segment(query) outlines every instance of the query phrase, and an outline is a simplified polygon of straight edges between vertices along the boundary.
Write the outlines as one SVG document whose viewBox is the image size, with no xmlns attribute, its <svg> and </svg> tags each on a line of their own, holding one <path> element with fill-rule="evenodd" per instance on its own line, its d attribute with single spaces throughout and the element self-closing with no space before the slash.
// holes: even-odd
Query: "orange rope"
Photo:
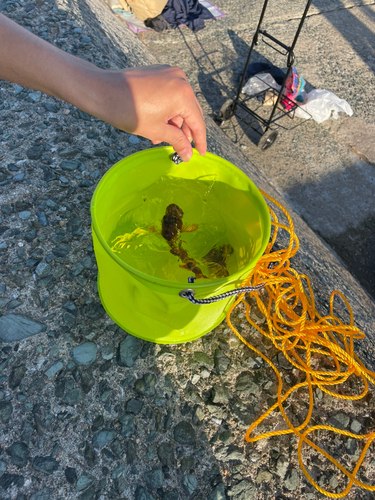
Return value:
<svg viewBox="0 0 375 500">
<path fill-rule="evenodd" d="M 363 339 L 366 335 L 354 325 L 352 311 L 347 300 L 341 292 L 335 290 L 330 297 L 330 315 L 323 317 L 316 311 L 313 291 L 307 276 L 299 274 L 290 267 L 290 260 L 298 251 L 299 243 L 294 231 L 293 221 L 285 208 L 262 191 L 263 196 L 279 208 L 287 218 L 288 225 L 280 223 L 274 211 L 270 208 L 273 230 L 273 234 L 265 252 L 250 275 L 245 279 L 241 286 L 254 286 L 262 282 L 266 282 L 265 288 L 267 299 L 262 300 L 260 294 L 253 292 L 249 295 L 255 299 L 258 307 L 266 319 L 266 328 L 260 328 L 250 317 L 250 306 L 244 299 L 245 293 L 239 295 L 227 314 L 228 325 L 238 338 L 265 361 L 274 371 L 278 380 L 277 402 L 250 426 L 244 438 L 250 443 L 269 437 L 294 433 L 299 438 L 298 447 L 298 460 L 305 475 L 318 491 L 331 498 L 342 498 L 347 495 L 354 484 L 370 491 L 375 491 L 375 486 L 371 486 L 356 479 L 356 475 L 375 436 L 375 432 L 363 435 L 359 435 L 329 426 L 323 425 L 308 426 L 313 410 L 313 386 L 332 396 L 348 400 L 359 400 L 368 393 L 368 381 L 375 385 L 375 373 L 367 369 L 354 352 L 354 339 Z M 282 379 L 278 370 L 270 359 L 244 339 L 231 322 L 231 314 L 240 302 L 245 303 L 247 320 L 257 331 L 272 341 L 274 346 L 279 349 L 293 366 L 306 374 L 306 381 L 296 385 L 282 394 Z M 309 433 L 322 429 L 356 439 L 365 440 L 365 445 L 353 472 L 349 471 L 324 450 L 308 438 Z M 336 494 L 323 489 L 312 479 L 302 460 L 302 445 L 305 443 L 320 453 L 342 471 L 349 481 L 344 491 Z M 293 392 L 301 388 L 308 388 L 309 400 L 309 409 L 305 421 L 297 427 L 292 424 L 285 412 L 283 404 Z M 250 437 L 251 433 L 278 407 L 289 429 L 269 432 Z M 364 390 L 360 395 L 342 395 L 330 390 L 330 386 L 344 383 L 352 375 L 359 377 L 364 382 Z M 350 324 L 345 324 L 333 314 L 333 305 L 336 294 L 343 300 L 350 314 Z M 316 354 L 328 356 L 334 363 L 336 371 L 315 370 L 312 364 Z M 287 249 L 272 251 L 279 229 L 289 232 L 289 244 Z"/>
</svg>

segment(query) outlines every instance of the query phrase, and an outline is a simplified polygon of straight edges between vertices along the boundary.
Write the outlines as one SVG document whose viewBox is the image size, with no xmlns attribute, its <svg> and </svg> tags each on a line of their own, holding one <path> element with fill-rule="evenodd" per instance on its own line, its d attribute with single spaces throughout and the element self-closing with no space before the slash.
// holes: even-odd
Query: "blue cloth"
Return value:
<svg viewBox="0 0 375 500">
<path fill-rule="evenodd" d="M 194 32 L 201 30 L 205 27 L 204 21 L 208 19 L 214 19 L 214 17 L 208 9 L 203 6 L 196 0 L 168 0 L 168 1 L 162 13 L 162 15 L 173 30 L 182 24 L 187 26 Z"/>
</svg>

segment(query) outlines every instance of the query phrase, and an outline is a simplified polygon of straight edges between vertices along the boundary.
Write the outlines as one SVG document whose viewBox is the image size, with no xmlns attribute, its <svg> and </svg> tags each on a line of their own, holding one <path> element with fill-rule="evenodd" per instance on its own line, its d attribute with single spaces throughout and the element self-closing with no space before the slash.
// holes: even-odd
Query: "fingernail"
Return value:
<svg viewBox="0 0 375 500">
<path fill-rule="evenodd" d="M 187 149 L 183 149 L 179 154 L 182 159 L 186 162 L 190 160 L 192 156 L 192 151 L 188 151 Z"/>
</svg>

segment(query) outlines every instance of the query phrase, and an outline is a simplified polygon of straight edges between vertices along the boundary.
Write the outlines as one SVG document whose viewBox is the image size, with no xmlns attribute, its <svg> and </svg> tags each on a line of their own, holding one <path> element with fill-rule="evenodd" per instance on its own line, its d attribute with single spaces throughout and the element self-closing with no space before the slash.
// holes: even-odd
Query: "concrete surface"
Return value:
<svg viewBox="0 0 375 500">
<path fill-rule="evenodd" d="M 225 322 L 205 337 L 185 345 L 158 346 L 136 339 L 115 325 L 102 309 L 96 287 L 97 270 L 92 246 L 89 205 L 97 181 L 116 160 L 151 146 L 148 141 L 119 131 L 55 99 L 1 81 L 0 106 L 0 221 L 0 380 L 0 498 L 6 500 L 183 500 L 250 500 L 289 499 L 313 500 L 324 498 L 305 479 L 298 464 L 295 439 L 285 436 L 250 444 L 244 442 L 245 429 L 275 401 L 275 374 L 233 336 Z M 55 44 L 105 68 L 155 63 L 155 59 L 99 0 L 80 0 L 73 2 L 0 3 L 6 14 Z M 330 294 L 335 288 L 344 292 L 353 308 L 354 321 L 368 337 L 356 343 L 356 352 L 369 367 L 375 368 L 374 335 L 375 304 L 330 249 L 295 212 L 272 185 L 266 170 L 259 169 L 208 117 L 207 121 L 209 149 L 243 169 L 259 187 L 278 199 L 292 215 L 301 246 L 291 266 L 310 277 L 320 313 L 326 314 Z M 314 391 L 313 424 L 329 422 L 363 434 L 375 428 L 375 401 L 372 388 L 364 400 L 349 402 Z M 235 325 L 282 370 L 285 383 L 293 385 L 300 377 L 279 355 L 276 349 L 250 329 L 244 318 L 244 310 L 239 306 L 232 318 Z M 319 456 L 306 449 L 304 460 L 315 480 L 333 492 L 342 491 L 346 480 Z M 356 463 L 362 444 L 320 433 L 319 442 L 351 470 Z M 298 423 L 306 414 L 308 396 L 299 392 L 286 405 L 289 418 Z M 359 477 L 371 483 L 375 473 L 374 447 L 372 443 Z M 372 494 L 355 487 L 346 497 L 351 500 L 371 499 Z M 277 413 L 264 424 L 264 430 L 279 429 L 283 422 Z M 345 391 L 362 391 L 361 380 L 346 384 Z M 264 320 L 252 303 L 250 315 L 262 325 Z M 338 302 L 337 313 L 346 320 L 348 316 Z M 251 394 L 239 382 L 244 380 L 253 389 Z M 330 135 L 323 129 L 316 129 L 329 139 Z"/>
<path fill-rule="evenodd" d="M 375 7 L 372 1 L 343 2 L 338 0 L 314 1 L 296 47 L 296 67 L 307 82 L 307 90 L 318 88 L 329 90 L 349 102 L 354 112 L 353 118 L 342 114 L 338 121 L 331 119 L 319 125 L 311 120 L 292 130 L 283 130 L 272 148 L 262 153 L 257 146 L 260 137 L 245 127 L 235 118 L 223 125 L 224 131 L 242 150 L 252 163 L 259 168 L 278 189 L 314 231 L 321 235 L 340 256 L 348 268 L 374 298 L 375 296 L 375 264 L 374 237 L 375 195 L 374 172 L 375 156 L 374 139 L 375 128 L 374 83 L 375 57 Z M 206 112 L 213 118 L 227 99 L 235 95 L 263 2 L 259 0 L 244 2 L 218 0 L 217 6 L 228 15 L 214 22 L 207 22 L 204 30 L 194 34 L 186 28 L 160 34 L 148 31 L 143 40 L 160 61 L 182 67 L 196 91 Z M 301 1 L 287 2 L 270 0 L 264 24 L 267 31 L 286 43 L 291 43 L 305 4 Z M 261 42 L 256 48 L 253 61 L 268 61 L 285 68 L 285 59 Z M 296 124 L 286 117 L 280 124 L 289 129 Z"/>
</svg>

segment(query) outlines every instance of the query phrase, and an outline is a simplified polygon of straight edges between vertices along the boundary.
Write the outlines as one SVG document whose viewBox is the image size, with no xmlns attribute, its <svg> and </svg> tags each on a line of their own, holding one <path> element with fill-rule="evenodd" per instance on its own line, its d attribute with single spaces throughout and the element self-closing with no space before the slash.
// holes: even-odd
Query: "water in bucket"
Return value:
<svg viewBox="0 0 375 500">
<path fill-rule="evenodd" d="M 139 196 L 132 200 L 130 204 L 125 203 L 117 225 L 107 241 L 111 249 L 122 260 L 134 268 L 148 275 L 176 282 L 188 282 L 188 278 L 192 276 L 201 282 L 225 277 L 238 271 L 244 266 L 244 254 L 251 256 L 253 249 L 251 238 L 234 232 L 244 233 L 243 227 L 239 227 L 235 220 L 223 216 L 221 207 L 223 201 L 218 188 L 220 183 L 216 184 L 217 175 L 206 175 L 195 180 L 164 176 L 151 186 L 139 192 Z M 163 234 L 174 217 L 165 219 L 169 207 L 177 206 L 182 215 L 181 219 L 182 227 L 170 242 Z M 238 241 L 247 241 L 247 248 L 238 245 Z M 234 196 L 235 193 L 226 192 L 228 196 Z"/>
</svg>

